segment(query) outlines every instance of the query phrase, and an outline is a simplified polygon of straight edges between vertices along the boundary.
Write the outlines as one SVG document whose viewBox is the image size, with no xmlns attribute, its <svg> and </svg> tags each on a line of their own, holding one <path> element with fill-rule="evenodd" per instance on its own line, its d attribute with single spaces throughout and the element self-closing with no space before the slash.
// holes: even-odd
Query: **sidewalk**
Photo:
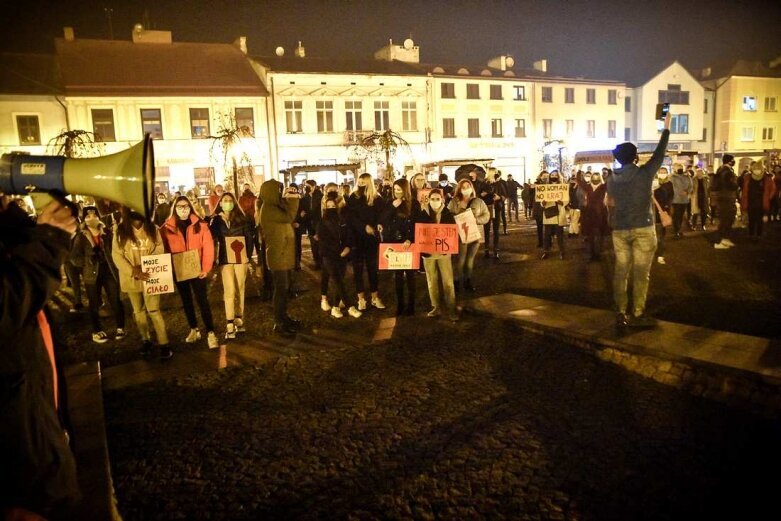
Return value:
<svg viewBox="0 0 781 521">
<path fill-rule="evenodd" d="M 663 383 L 684 389 L 697 395 L 728 402 L 754 406 L 772 414 L 781 413 L 781 344 L 776 340 L 722 331 L 660 320 L 657 327 L 650 329 L 633 329 L 617 330 L 614 324 L 615 316 L 611 311 L 561 303 L 507 293 L 475 299 L 467 304 L 467 309 L 516 322 L 523 329 L 547 336 L 594 351 L 596 356 Z"/>
</svg>

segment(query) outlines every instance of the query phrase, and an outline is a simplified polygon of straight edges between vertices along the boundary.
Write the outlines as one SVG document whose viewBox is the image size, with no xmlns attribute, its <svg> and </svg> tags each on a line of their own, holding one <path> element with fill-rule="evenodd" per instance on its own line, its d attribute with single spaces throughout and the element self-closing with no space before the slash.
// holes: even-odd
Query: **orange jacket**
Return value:
<svg viewBox="0 0 781 521">
<path fill-rule="evenodd" d="M 766 214 L 770 209 L 770 203 L 775 193 L 775 184 L 772 177 L 766 174 L 763 178 L 764 187 L 763 188 L 763 210 Z M 744 212 L 748 210 L 749 184 L 752 177 L 750 174 L 744 175 L 742 180 L 741 201 L 741 208 Z"/>
<path fill-rule="evenodd" d="M 160 230 L 166 252 L 174 254 L 183 252 L 187 250 L 198 250 L 201 262 L 201 269 L 203 273 L 208 273 L 212 268 L 214 264 L 214 244 L 208 224 L 197 216 L 191 213 L 189 217 L 191 225 L 187 227 L 187 235 L 186 240 L 177 226 L 176 221 L 177 217 L 173 216 L 166 220 Z M 195 229 L 198 222 L 200 222 L 200 229 L 197 233 Z"/>
</svg>

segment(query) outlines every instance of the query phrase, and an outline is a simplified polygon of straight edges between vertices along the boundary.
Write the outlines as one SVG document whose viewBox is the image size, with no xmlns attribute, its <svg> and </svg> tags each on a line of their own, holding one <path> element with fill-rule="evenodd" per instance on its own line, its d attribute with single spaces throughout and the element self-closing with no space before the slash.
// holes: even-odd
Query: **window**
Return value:
<svg viewBox="0 0 781 521">
<path fill-rule="evenodd" d="M 778 109 L 776 109 L 777 101 L 776 103 L 777 98 L 775 97 L 765 97 L 764 104 L 764 110 L 767 112 L 774 112 Z"/>
<path fill-rule="evenodd" d="M 500 85 L 490 85 L 490 99 L 495 100 L 499 100 L 503 99 L 502 92 L 502 86 Z"/>
<path fill-rule="evenodd" d="M 741 141 L 754 141 L 755 137 L 754 136 L 754 127 L 743 127 L 741 130 Z"/>
<path fill-rule="evenodd" d="M 608 138 L 616 138 L 616 121 L 614 120 L 609 120 L 608 123 Z"/>
<path fill-rule="evenodd" d="M 479 118 L 470 118 L 467 120 L 468 124 L 468 138 L 480 138 L 479 122 Z"/>
<path fill-rule="evenodd" d="M 514 100 L 517 101 L 524 101 L 526 100 L 525 91 L 525 86 L 513 86 L 514 96 Z"/>
<path fill-rule="evenodd" d="M 552 87 L 544 87 L 544 85 L 541 89 L 541 101 L 544 102 L 548 102 L 548 103 L 552 102 Z"/>
<path fill-rule="evenodd" d="M 587 104 L 595 104 L 596 102 L 596 94 L 595 89 L 591 88 L 587 88 L 589 89 L 586 89 L 586 100 Z"/>
<path fill-rule="evenodd" d="M 41 145 L 40 130 L 38 116 L 30 115 L 21 115 L 16 117 L 19 140 L 20 145 Z"/>
<path fill-rule="evenodd" d="M 302 133 L 302 101 L 285 101 L 286 129 L 287 133 Z"/>
<path fill-rule="evenodd" d="M 543 119 L 543 137 L 546 138 L 550 138 L 552 133 L 552 119 Z"/>
<path fill-rule="evenodd" d="M 316 101 L 317 129 L 318 133 L 333 132 L 333 101 Z"/>
<path fill-rule="evenodd" d="M 704 113 L 707 114 L 708 112 L 708 100 L 706 97 L 704 100 Z"/>
<path fill-rule="evenodd" d="M 191 138 L 208 138 L 210 134 L 209 129 L 209 108 L 191 108 L 189 109 L 191 125 Z"/>
<path fill-rule="evenodd" d="M 631 105 L 632 105 L 630 96 L 626 96 L 628 97 L 625 97 L 625 112 L 631 112 Z"/>
<path fill-rule="evenodd" d="M 362 130 L 362 101 L 345 101 L 346 119 L 346 130 L 353 131 L 358 131 Z"/>
<path fill-rule="evenodd" d="M 145 134 L 149 133 L 153 139 L 163 139 L 163 132 L 161 118 L 161 109 L 141 109 L 142 131 Z"/>
<path fill-rule="evenodd" d="M 743 104 L 742 106 L 744 111 L 756 111 L 756 97 L 752 96 L 744 96 L 743 99 Z"/>
<path fill-rule="evenodd" d="M 669 84 L 667 90 L 659 90 L 658 93 L 659 94 L 658 103 L 664 103 L 688 105 L 689 103 L 689 91 L 681 91 L 681 85 Z"/>
<path fill-rule="evenodd" d="M 566 120 L 566 134 L 569 138 L 570 137 L 574 134 L 574 120 Z"/>
<path fill-rule="evenodd" d="M 455 94 L 454 83 L 441 83 L 441 98 L 455 99 Z"/>
<path fill-rule="evenodd" d="M 625 127 L 624 140 L 625 141 L 631 141 L 631 128 L 627 127 L 626 129 Z"/>
<path fill-rule="evenodd" d="M 246 129 L 244 131 L 247 136 L 252 137 L 255 135 L 254 130 L 254 109 L 250 107 L 251 108 L 235 108 L 235 119 L 237 127 L 241 129 Z"/>
<path fill-rule="evenodd" d="M 467 99 L 480 99 L 479 88 L 479 84 L 473 84 L 471 83 L 466 85 L 467 89 Z"/>
<path fill-rule="evenodd" d="M 763 132 L 762 137 L 763 141 L 772 141 L 774 138 L 774 128 L 772 127 L 766 127 L 768 128 L 763 128 Z"/>
<path fill-rule="evenodd" d="M 113 109 L 91 109 L 93 128 L 93 133 L 97 141 L 106 142 L 111 142 L 116 141 L 115 132 L 113 113 Z"/>
<path fill-rule="evenodd" d="M 613 105 L 617 105 L 617 92 L 615 89 L 611 89 L 609 90 L 608 91 L 608 104 Z"/>
<path fill-rule="evenodd" d="M 525 119 L 515 119 L 515 138 L 525 138 L 526 136 Z"/>
<path fill-rule="evenodd" d="M 595 136 L 595 120 L 587 120 L 587 137 L 592 138 L 596 137 Z"/>
<path fill-rule="evenodd" d="M 443 118 L 443 138 L 455 138 L 455 127 L 454 118 Z"/>
<path fill-rule="evenodd" d="M 671 119 L 670 132 L 673 134 L 688 134 L 688 114 L 672 114 Z"/>
<path fill-rule="evenodd" d="M 417 120 L 416 101 L 402 101 L 402 130 L 407 131 L 417 131 Z"/>
<path fill-rule="evenodd" d="M 389 101 L 374 101 L 375 130 L 383 131 L 389 129 Z"/>
<path fill-rule="evenodd" d="M 574 103 L 574 88 L 565 88 L 565 103 Z"/>
<path fill-rule="evenodd" d="M 492 137 L 499 138 L 503 137 L 502 119 L 499 118 L 491 119 Z"/>
</svg>

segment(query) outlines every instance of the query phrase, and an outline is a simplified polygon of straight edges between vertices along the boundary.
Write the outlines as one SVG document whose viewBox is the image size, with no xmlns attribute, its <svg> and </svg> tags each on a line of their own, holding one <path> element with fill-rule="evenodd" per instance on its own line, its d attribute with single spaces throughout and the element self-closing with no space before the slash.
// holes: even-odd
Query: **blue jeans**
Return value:
<svg viewBox="0 0 781 521">
<path fill-rule="evenodd" d="M 633 293 L 634 315 L 639 316 L 644 313 L 650 277 L 650 271 L 653 261 L 657 244 L 656 230 L 654 226 L 622 230 L 616 230 L 612 232 L 613 245 L 616 259 L 613 286 L 615 304 L 619 313 L 626 314 L 628 303 L 627 288 L 630 275 L 633 281 Z"/>
</svg>

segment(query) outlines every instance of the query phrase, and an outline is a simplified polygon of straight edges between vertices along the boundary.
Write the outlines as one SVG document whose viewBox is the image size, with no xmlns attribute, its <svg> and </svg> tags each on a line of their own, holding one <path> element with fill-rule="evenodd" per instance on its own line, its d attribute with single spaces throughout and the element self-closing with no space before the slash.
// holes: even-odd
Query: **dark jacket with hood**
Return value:
<svg viewBox="0 0 781 521">
<path fill-rule="evenodd" d="M 23 211 L 12 204 L 8 210 L 0 213 L 0 330 L 2 337 L 0 344 L 0 513 L 8 506 L 18 506 L 45 515 L 55 505 L 77 499 L 79 495 L 74 459 L 67 443 L 58 409 L 66 410 L 59 390 L 62 380 L 57 376 L 54 340 L 43 308 L 60 286 L 60 267 L 68 255 L 71 240 L 67 233 L 47 225 L 36 226 Z"/>
<path fill-rule="evenodd" d="M 252 257 L 254 250 L 254 224 L 252 220 L 241 212 L 239 208 L 234 208 L 232 221 L 225 220 L 225 212 L 220 210 L 218 206 L 218 214 L 214 215 L 209 226 L 211 234 L 218 246 L 217 264 L 222 265 L 227 264 L 226 237 L 244 237 L 246 246 L 248 259 Z"/>
<path fill-rule="evenodd" d="M 322 257 L 337 260 L 341 258 L 341 253 L 345 247 L 354 248 L 354 243 L 351 231 L 344 218 L 340 215 L 338 209 L 333 209 L 336 215 L 331 216 L 326 209 L 326 215 L 319 221 L 316 231 L 319 239 L 320 251 Z"/>
<path fill-rule="evenodd" d="M 299 198 L 282 198 L 282 184 L 275 180 L 268 180 L 261 185 L 260 194 L 263 203 L 260 209 L 259 223 L 261 232 L 266 244 L 266 259 L 269 269 L 273 271 L 283 271 L 292 270 L 295 265 L 295 243 L 294 230 L 292 225 L 298 212 Z"/>
<path fill-rule="evenodd" d="M 99 226 L 99 233 L 100 241 L 96 242 L 91 230 L 86 224 L 82 224 L 74 239 L 71 254 L 71 262 L 76 266 L 83 269 L 82 274 L 85 284 L 96 284 L 99 274 L 106 269 L 114 279 L 118 281 L 117 269 L 113 261 L 111 252 L 113 237 L 112 232 L 101 222 Z"/>
<path fill-rule="evenodd" d="M 378 193 L 375 197 L 372 205 L 369 205 L 365 195 L 358 195 L 358 193 L 353 193 L 346 200 L 346 220 L 351 229 L 356 246 L 363 249 L 378 245 L 378 235 L 371 236 L 366 233 L 365 225 L 370 225 L 376 230 L 383 214 L 384 209 L 386 205 L 384 200 Z"/>
</svg>

